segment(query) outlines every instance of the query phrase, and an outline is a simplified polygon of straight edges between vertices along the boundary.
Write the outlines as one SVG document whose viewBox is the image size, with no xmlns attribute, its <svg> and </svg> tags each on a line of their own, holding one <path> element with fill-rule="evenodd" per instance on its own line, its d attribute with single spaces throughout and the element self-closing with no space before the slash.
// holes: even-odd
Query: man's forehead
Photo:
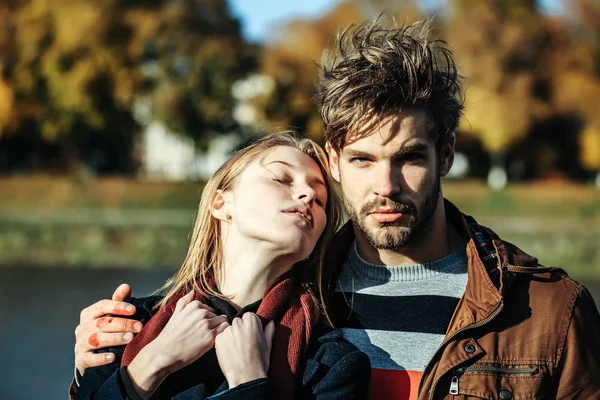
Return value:
<svg viewBox="0 0 600 400">
<path fill-rule="evenodd" d="M 374 115 L 364 120 L 364 123 L 354 132 L 348 134 L 342 150 L 350 149 L 365 148 L 394 147 L 398 148 L 408 145 L 412 145 L 419 143 L 427 145 L 431 143 L 430 130 L 427 116 L 424 111 L 417 109 L 414 110 L 410 109 L 398 114 L 379 116 Z"/>
</svg>

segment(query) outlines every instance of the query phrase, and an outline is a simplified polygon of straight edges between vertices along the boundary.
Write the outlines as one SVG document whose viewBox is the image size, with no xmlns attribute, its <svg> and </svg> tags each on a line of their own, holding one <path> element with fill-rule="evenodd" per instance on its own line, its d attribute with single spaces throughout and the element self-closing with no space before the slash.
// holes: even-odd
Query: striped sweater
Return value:
<svg viewBox="0 0 600 400">
<path fill-rule="evenodd" d="M 359 256 L 354 242 L 342 269 L 334 298 L 334 307 L 344 323 L 338 330 L 344 338 L 355 345 L 369 356 L 372 366 L 370 399 L 416 399 L 420 379 L 426 366 L 442 342 L 453 313 L 465 289 L 467 281 L 467 257 L 464 249 L 441 259 L 429 263 L 405 266 L 386 266 L 369 264 Z"/>
</svg>

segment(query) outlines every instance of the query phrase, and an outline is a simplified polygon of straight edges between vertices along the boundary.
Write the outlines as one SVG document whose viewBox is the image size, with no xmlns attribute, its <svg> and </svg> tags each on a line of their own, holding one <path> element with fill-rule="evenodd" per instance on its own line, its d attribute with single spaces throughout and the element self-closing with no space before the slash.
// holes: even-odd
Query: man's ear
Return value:
<svg viewBox="0 0 600 400">
<path fill-rule="evenodd" d="M 451 137 L 446 144 L 444 144 L 440 150 L 441 154 L 440 155 L 440 176 L 444 177 L 448 174 L 452 166 L 454 161 L 455 149 L 456 137 L 454 132 Z"/>
<path fill-rule="evenodd" d="M 330 171 L 332 176 L 335 181 L 340 182 L 340 178 L 339 163 L 340 153 L 334 149 L 330 142 L 325 143 L 325 147 L 329 157 L 329 161 Z"/>
<path fill-rule="evenodd" d="M 227 199 L 227 193 L 220 189 L 218 189 L 215 194 L 211 203 L 211 213 L 213 217 L 222 221 L 231 221 L 232 217 L 229 211 L 229 205 Z"/>
</svg>

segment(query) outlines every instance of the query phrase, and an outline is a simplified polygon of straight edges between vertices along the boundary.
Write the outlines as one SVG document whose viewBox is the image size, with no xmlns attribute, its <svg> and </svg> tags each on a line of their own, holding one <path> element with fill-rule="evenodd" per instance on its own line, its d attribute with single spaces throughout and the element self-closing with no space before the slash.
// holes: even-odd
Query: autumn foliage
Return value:
<svg viewBox="0 0 600 400">
<path fill-rule="evenodd" d="M 88 162 L 95 147 L 117 148 L 115 159 L 107 161 L 105 171 L 134 171 L 133 149 L 139 126 L 134 117 L 134 106 L 140 99 L 151 103 L 154 117 L 176 132 L 193 137 L 197 144 L 236 127 L 231 86 L 251 74 L 271 77 L 272 88 L 250 100 L 255 112 L 254 129 L 273 130 L 292 128 L 322 143 L 322 124 L 311 97 L 323 48 L 332 43 L 339 30 L 352 23 L 375 17 L 382 11 L 394 16 L 399 25 L 434 15 L 438 36 L 450 43 L 466 87 L 465 113 L 459 131 L 459 144 L 476 142 L 486 156 L 504 163 L 512 179 L 556 176 L 581 179 L 600 170 L 600 115 L 597 101 L 600 97 L 600 3 L 595 0 L 567 0 L 560 15 L 545 14 L 536 0 L 452 0 L 440 3 L 439 9 L 424 10 L 419 1 L 349 0 L 339 3 L 319 19 L 296 19 L 271 28 L 263 45 L 248 45 L 241 36 L 239 22 L 231 16 L 226 0 L 96 0 L 5 0 L 0 6 L 0 149 L 20 140 L 56 147 L 61 155 Z M 27 165 L 40 168 L 45 166 L 34 157 Z M 0 172 L 10 165 L 0 157 Z M 22 154 L 38 154 L 30 148 Z"/>
</svg>

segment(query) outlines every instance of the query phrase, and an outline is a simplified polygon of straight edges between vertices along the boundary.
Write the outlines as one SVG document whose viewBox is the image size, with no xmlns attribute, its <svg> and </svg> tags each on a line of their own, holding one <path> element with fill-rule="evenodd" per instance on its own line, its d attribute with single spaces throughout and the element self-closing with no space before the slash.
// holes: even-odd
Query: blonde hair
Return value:
<svg viewBox="0 0 600 400">
<path fill-rule="evenodd" d="M 220 236 L 220 221 L 212 216 L 210 206 L 218 190 L 228 191 L 232 189 L 246 166 L 275 147 L 286 146 L 297 149 L 309 156 L 318 164 L 327 185 L 328 200 L 325 208 L 327 219 L 325 228 L 310 256 L 298 264 L 302 264 L 302 268 L 294 268 L 305 291 L 310 294 L 316 307 L 321 306 L 324 316 L 331 325 L 331 320 L 325 304 L 327 283 L 324 283 L 325 267 L 325 252 L 341 221 L 341 210 L 339 201 L 333 189 L 333 182 L 330 175 L 326 154 L 316 143 L 308 139 L 299 139 L 289 132 L 269 135 L 258 140 L 234 154 L 226 163 L 219 168 L 203 189 L 187 255 L 181 267 L 158 291 L 166 295 L 157 306 L 163 308 L 177 293 L 186 293 L 192 289 L 204 296 L 225 297 L 214 288 L 214 282 L 219 282 L 223 272 L 223 251 Z"/>
</svg>

